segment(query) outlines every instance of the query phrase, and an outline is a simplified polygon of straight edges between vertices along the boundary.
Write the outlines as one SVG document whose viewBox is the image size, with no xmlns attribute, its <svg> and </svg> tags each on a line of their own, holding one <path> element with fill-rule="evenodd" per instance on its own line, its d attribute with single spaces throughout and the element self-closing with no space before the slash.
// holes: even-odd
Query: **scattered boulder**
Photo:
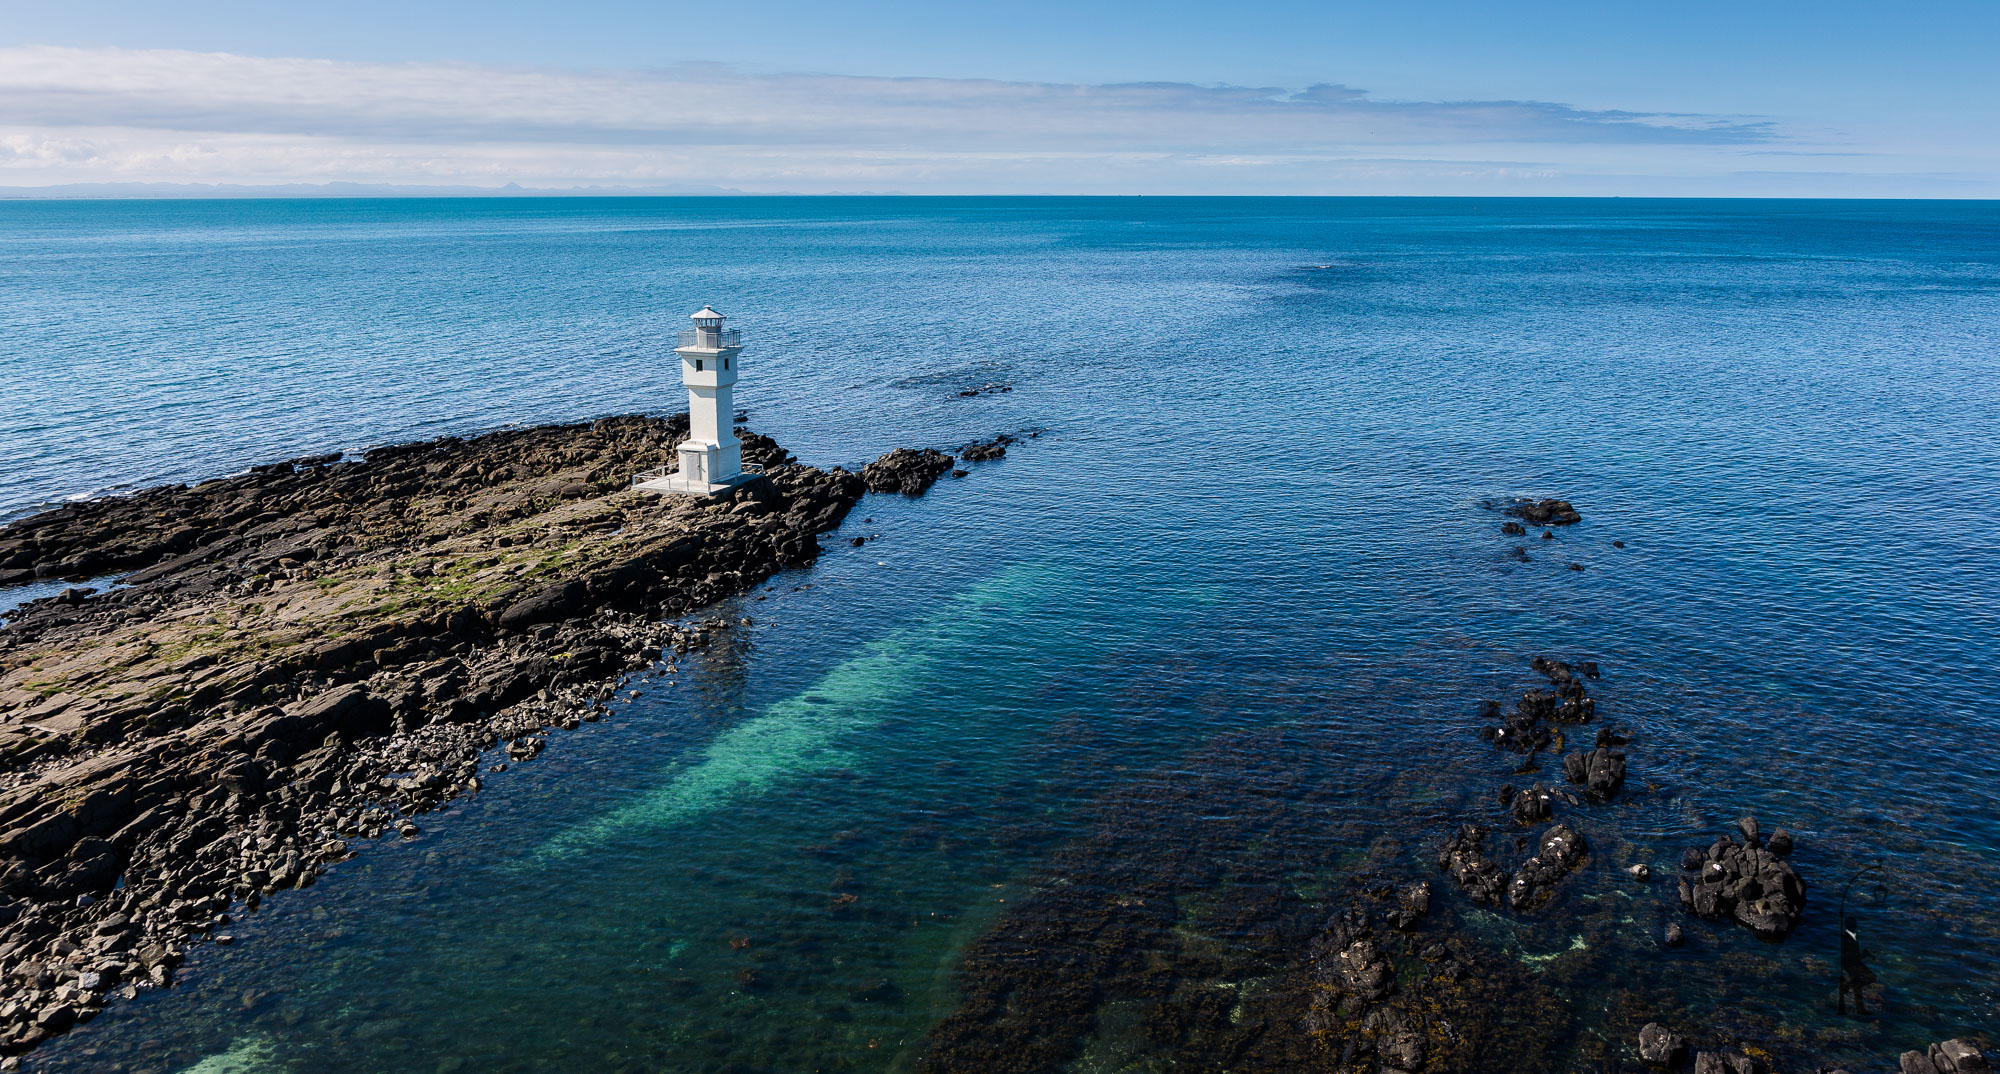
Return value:
<svg viewBox="0 0 2000 1074">
<path fill-rule="evenodd" d="M 48 1034 L 59 1034 L 65 1032 L 76 1024 L 78 1011 L 67 1003 L 56 1003 L 42 1009 L 36 1015 L 34 1021 L 36 1026 Z"/>
<path fill-rule="evenodd" d="M 1969 1039 L 1953 1039 L 1932 1046 L 1927 1053 L 1927 1060 L 1942 1074 L 1990 1074 L 1991 1068 L 1982 1050 Z"/>
<path fill-rule="evenodd" d="M 1018 438 L 1005 434 L 1001 434 L 986 442 L 968 444 L 960 448 L 957 453 L 959 458 L 966 462 L 986 461 L 1000 458 L 1005 455 L 1007 446 L 1018 442 Z"/>
<path fill-rule="evenodd" d="M 1518 500 L 1506 509 L 1505 513 L 1521 519 L 1532 525 L 1570 525 L 1581 521 L 1581 516 L 1568 501 L 1558 499 L 1528 500 Z"/>
<path fill-rule="evenodd" d="M 1585 856 L 1587 846 L 1582 836 L 1567 825 L 1558 823 L 1542 836 L 1537 853 L 1526 861 L 1514 874 L 1507 887 L 1507 904 L 1514 909 L 1528 909 L 1547 901 L 1553 894 L 1553 885 L 1579 865 Z"/>
<path fill-rule="evenodd" d="M 1484 857 L 1484 844 L 1488 829 L 1474 824 L 1465 824 L 1440 850 L 1440 865 L 1475 903 L 1497 904 L 1506 892 L 1508 880 L 1506 870 Z"/>
<path fill-rule="evenodd" d="M 1514 796 L 1512 802 L 1512 812 L 1516 822 L 1525 825 L 1531 825 L 1550 818 L 1553 814 L 1553 797 L 1548 788 L 1538 782 L 1526 791 Z"/>
<path fill-rule="evenodd" d="M 1983 1052 L 1972 1040 L 1954 1039 L 1930 1046 L 1926 1051 L 1913 1050 L 1902 1053 L 1899 1059 L 1899 1071 L 1903 1074 L 1990 1074 L 1991 1068 Z"/>
<path fill-rule="evenodd" d="M 1640 1030 L 1638 1037 L 1638 1052 L 1642 1060 L 1655 1066 L 1673 1066 L 1678 1064 L 1684 1056 L 1686 1045 L 1684 1039 L 1658 1023 L 1649 1023 Z"/>
<path fill-rule="evenodd" d="M 942 475 L 952 469 L 953 457 L 936 450 L 899 448 L 880 457 L 863 468 L 861 477 L 869 491 L 880 493 L 898 492 L 911 496 L 921 495 Z"/>
<path fill-rule="evenodd" d="M 1768 940 L 1782 939 L 1798 922 L 1806 901 L 1806 885 L 1788 861 L 1757 843 L 1758 828 L 1754 818 L 1745 818 L 1738 826 L 1747 839 L 1742 844 L 1723 834 L 1707 849 L 1696 848 L 1682 858 L 1684 868 L 1697 874 L 1694 878 L 1681 878 L 1678 891 L 1684 908 L 1697 916 L 1716 920 L 1732 918 Z"/>
<path fill-rule="evenodd" d="M 1602 747 L 1588 751 L 1581 751 L 1567 755 L 1564 759 L 1565 778 L 1571 783 L 1583 786 L 1590 797 L 1598 801 L 1609 801 L 1623 785 L 1626 774 L 1626 754 Z"/>
<path fill-rule="evenodd" d="M 518 631 L 543 623 L 565 619 L 588 600 L 588 590 L 580 580 L 567 580 L 547 585 L 534 591 L 510 605 L 498 616 L 496 625 L 503 630 Z"/>
</svg>

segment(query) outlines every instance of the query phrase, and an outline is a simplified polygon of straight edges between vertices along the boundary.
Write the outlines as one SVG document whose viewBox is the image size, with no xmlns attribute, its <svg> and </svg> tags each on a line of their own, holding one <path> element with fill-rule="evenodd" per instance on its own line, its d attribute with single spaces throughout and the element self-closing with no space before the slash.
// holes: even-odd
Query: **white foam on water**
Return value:
<svg viewBox="0 0 2000 1074">
<path fill-rule="evenodd" d="M 208 1056 L 183 1069 L 179 1074 L 273 1074 L 281 1069 L 276 1062 L 273 1044 L 267 1037 L 239 1037 L 226 1051 Z"/>
<path fill-rule="evenodd" d="M 1588 945 L 1584 937 L 1580 935 L 1573 937 L 1569 947 L 1550 952 L 1538 954 L 1520 953 L 1520 961 L 1539 968 L 1546 963 L 1575 951 L 1588 949 Z"/>
<path fill-rule="evenodd" d="M 1053 573 L 1044 563 L 1016 566 L 957 595 L 941 610 L 870 644 L 811 685 L 719 735 L 697 757 L 681 764 L 659 786 L 631 804 L 555 835 L 529 860 L 572 855 L 600 845 L 623 832 L 659 828 L 691 819 L 734 801 L 761 794 L 779 781 L 855 762 L 855 756 L 835 742 L 878 723 L 923 686 L 937 662 L 961 643 L 986 633 L 997 615 L 1019 610 L 1049 591 Z"/>
</svg>

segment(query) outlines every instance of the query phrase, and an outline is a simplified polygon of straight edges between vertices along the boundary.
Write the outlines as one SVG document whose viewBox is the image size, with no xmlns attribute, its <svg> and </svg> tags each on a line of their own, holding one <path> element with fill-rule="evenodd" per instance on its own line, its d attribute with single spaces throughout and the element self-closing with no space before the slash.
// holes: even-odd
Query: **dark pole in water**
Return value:
<svg viewBox="0 0 2000 1074">
<path fill-rule="evenodd" d="M 1839 980 L 1837 994 L 1837 1014 L 1846 1016 L 1846 999 L 1850 991 L 1854 994 L 1857 1017 L 1867 1017 L 1862 990 L 1875 980 L 1875 976 L 1864 964 L 1870 953 L 1860 947 L 1858 936 L 1858 919 L 1848 917 L 1845 908 L 1849 890 L 1863 876 L 1871 872 L 1879 872 L 1878 865 L 1870 864 L 1857 871 L 1843 887 L 1839 901 L 1840 945 Z M 1875 894 L 1878 902 L 1886 902 L 1886 890 L 1878 883 Z"/>
</svg>

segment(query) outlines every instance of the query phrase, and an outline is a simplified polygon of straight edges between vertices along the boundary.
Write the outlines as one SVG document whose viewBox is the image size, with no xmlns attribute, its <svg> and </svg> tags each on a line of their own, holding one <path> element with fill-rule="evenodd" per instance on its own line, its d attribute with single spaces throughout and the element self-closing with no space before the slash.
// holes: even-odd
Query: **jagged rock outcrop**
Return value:
<svg viewBox="0 0 2000 1074">
<path fill-rule="evenodd" d="M 912 496 L 921 495 L 941 476 L 952 469 L 953 457 L 933 449 L 916 449 L 900 448 L 883 455 L 863 468 L 862 477 L 868 491 L 880 493 L 900 493 Z"/>
<path fill-rule="evenodd" d="M 968 462 L 987 461 L 1004 457 L 1008 446 L 1018 442 L 1018 438 L 1007 434 L 1001 434 L 986 442 L 976 442 L 962 446 L 957 453 L 959 459 Z"/>
<path fill-rule="evenodd" d="M 1567 500 L 1551 499 L 1517 501 L 1505 509 L 1505 513 L 1514 516 L 1534 525 L 1569 525 L 1581 522 L 1581 516 Z"/>
<path fill-rule="evenodd" d="M 1767 939 L 1780 940 L 1797 924 L 1806 902 L 1806 886 L 1786 857 L 1765 844 L 1755 817 L 1745 817 L 1738 822 L 1741 842 L 1724 833 L 1707 848 L 1690 848 L 1682 859 L 1683 868 L 1695 874 L 1692 879 L 1683 876 L 1678 885 L 1683 908 L 1700 917 L 1717 920 L 1732 918 Z M 1790 834 L 1781 830 L 1772 836 L 1775 843 L 1780 835 L 1787 855 L 1793 843 Z"/>
<path fill-rule="evenodd" d="M 1606 747 L 1598 747 L 1592 750 L 1575 752 L 1565 756 L 1563 764 L 1565 777 L 1570 784 L 1580 785 L 1591 798 L 1601 802 L 1611 800 L 1624 784 L 1626 772 L 1626 754 Z"/>
<path fill-rule="evenodd" d="M 1657 1066 L 1677 1066 L 1685 1056 L 1686 1044 L 1685 1039 L 1657 1023 L 1649 1023 L 1640 1030 L 1638 1038 L 1638 1052 L 1641 1059 L 1647 1063 Z"/>
</svg>

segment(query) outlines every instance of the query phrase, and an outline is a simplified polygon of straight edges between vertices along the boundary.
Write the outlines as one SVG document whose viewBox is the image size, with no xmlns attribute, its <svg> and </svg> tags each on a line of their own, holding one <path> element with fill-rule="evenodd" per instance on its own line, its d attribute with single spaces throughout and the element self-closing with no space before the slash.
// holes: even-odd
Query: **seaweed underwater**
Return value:
<svg viewBox="0 0 2000 1074">
<path fill-rule="evenodd" d="M 1169 1069 L 1515 1072 L 1644 1069 L 1645 1060 L 1701 1058 L 1742 1070 L 1817 1070 L 1882 1061 L 1882 1028 L 1830 1018 L 1832 967 L 1814 948 L 1783 943 L 1805 914 L 1808 875 L 1839 867 L 1805 841 L 1747 818 L 1709 845 L 1686 846 L 1686 794 L 1644 756 L 1647 726 L 1620 713 L 1614 668 L 1535 656 L 1513 712 L 1467 699 L 1465 733 L 1486 739 L 1502 765 L 1492 776 L 1416 756 L 1402 771 L 1362 782 L 1342 761 L 1365 731 L 1399 722 L 1397 690 L 1388 682 L 1276 716 L 1273 726 L 1221 734 L 1199 749 L 1139 774 L 1093 803 L 1080 834 L 1051 854 L 1035 881 L 968 948 L 956 971 L 957 1005 L 931 1028 L 915 1067 L 925 1072 L 1162 1070 Z M 1543 750 L 1562 759 L 1555 778 L 1520 791 L 1504 778 L 1541 773 Z M 1565 502 L 1548 501 L 1560 526 L 1580 520 Z M 1602 709 L 1584 682 L 1608 675 Z M 1550 508 L 1527 501 L 1525 516 L 1547 525 Z M 1626 786 L 1628 753 L 1639 781 Z"/>
</svg>

